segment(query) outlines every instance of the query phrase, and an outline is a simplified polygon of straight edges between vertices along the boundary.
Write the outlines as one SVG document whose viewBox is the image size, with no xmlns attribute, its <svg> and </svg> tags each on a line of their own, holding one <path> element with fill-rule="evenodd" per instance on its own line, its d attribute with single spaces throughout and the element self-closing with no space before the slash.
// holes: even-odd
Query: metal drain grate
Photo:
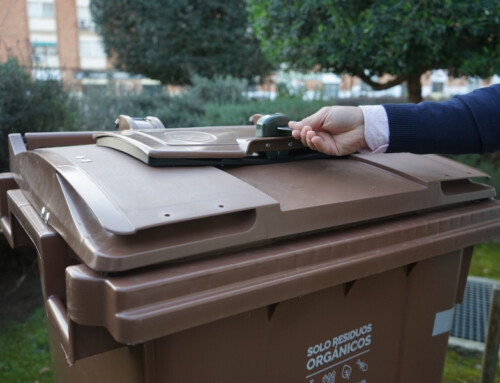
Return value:
<svg viewBox="0 0 500 383">
<path fill-rule="evenodd" d="M 491 295 L 493 285 L 493 281 L 479 279 L 477 278 L 468 278 L 465 291 L 463 303 L 456 305 L 454 315 L 452 326 L 451 335 L 458 338 L 466 339 L 484 343 L 485 341 L 488 322 L 489 311 Z"/>
</svg>

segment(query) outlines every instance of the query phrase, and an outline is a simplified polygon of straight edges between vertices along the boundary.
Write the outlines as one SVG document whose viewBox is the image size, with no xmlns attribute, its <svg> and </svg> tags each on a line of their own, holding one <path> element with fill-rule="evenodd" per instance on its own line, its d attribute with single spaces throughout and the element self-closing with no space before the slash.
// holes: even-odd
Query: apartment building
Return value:
<svg viewBox="0 0 500 383">
<path fill-rule="evenodd" d="M 16 57 L 22 66 L 32 70 L 35 79 L 54 78 L 62 80 L 66 86 L 76 92 L 84 91 L 89 87 L 108 86 L 111 82 L 121 90 L 128 91 L 132 90 L 141 91 L 143 87 L 160 87 L 160 82 L 112 70 L 112 66 L 105 53 L 101 37 L 96 33 L 89 7 L 90 0 L 0 0 L 0 62 L 6 61 L 8 57 Z"/>
</svg>

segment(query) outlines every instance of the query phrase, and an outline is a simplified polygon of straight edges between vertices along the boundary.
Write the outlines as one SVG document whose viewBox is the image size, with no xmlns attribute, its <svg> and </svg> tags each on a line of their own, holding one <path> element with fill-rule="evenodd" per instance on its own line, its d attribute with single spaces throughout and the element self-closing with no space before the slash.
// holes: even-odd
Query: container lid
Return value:
<svg viewBox="0 0 500 383">
<path fill-rule="evenodd" d="M 300 141 L 294 139 L 289 135 L 269 137 L 258 137 L 256 126 L 242 126 L 207 127 L 189 128 L 124 130 L 99 132 L 95 134 L 97 145 L 108 147 L 124 152 L 152 166 L 200 166 L 207 165 L 224 166 L 247 165 L 290 161 L 304 155 L 309 156 L 314 152 L 304 148 Z M 324 157 L 317 152 L 313 153 L 317 156 Z"/>
<path fill-rule="evenodd" d="M 232 248 L 253 246 L 275 239 L 335 228 L 422 210 L 493 197 L 495 193 L 492 187 L 471 182 L 470 178 L 487 176 L 482 172 L 442 157 L 431 155 L 423 156 L 407 154 L 354 155 L 346 158 L 304 161 L 253 166 L 239 166 L 219 168 L 208 166 L 176 167 L 152 167 L 123 152 L 92 144 L 86 145 L 53 147 L 22 151 L 12 156 L 11 167 L 18 179 L 18 183 L 37 212 L 50 212 L 48 222 L 68 243 L 80 259 L 92 269 L 111 272 L 127 270 L 181 258 L 220 253 Z"/>
<path fill-rule="evenodd" d="M 247 165 L 287 161 L 301 159 L 304 151 L 308 158 L 313 152 L 317 158 L 319 154 L 304 147 L 301 142 L 292 138 L 292 129 L 288 127 L 289 118 L 283 114 L 277 113 L 259 117 L 255 125 L 182 128 L 166 129 L 158 118 L 149 116 L 145 118 L 134 118 L 121 114 L 115 121 L 117 131 L 106 131 L 94 133 L 97 145 L 113 148 L 128 154 L 152 166 L 190 166 L 211 165 L 222 166 Z"/>
</svg>

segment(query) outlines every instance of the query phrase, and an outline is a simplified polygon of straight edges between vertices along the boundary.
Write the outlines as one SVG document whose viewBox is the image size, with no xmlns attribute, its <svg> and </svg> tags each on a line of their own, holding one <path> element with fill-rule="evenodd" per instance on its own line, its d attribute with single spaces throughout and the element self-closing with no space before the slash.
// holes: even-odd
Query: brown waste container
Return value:
<svg viewBox="0 0 500 383">
<path fill-rule="evenodd" d="M 34 243 L 40 262 L 55 382 L 303 382 L 307 383 L 362 382 L 440 382 L 454 305 L 461 300 L 474 244 L 495 237 L 500 227 L 500 203 L 493 199 L 495 192 L 490 186 L 470 181 L 486 174 L 442 157 L 404 154 L 355 155 L 339 159 L 323 159 L 251 166 L 152 167 L 125 153 L 95 144 L 90 135 L 53 134 L 49 135 L 10 136 L 11 172 L 0 175 L 1 229 L 13 247 Z"/>
</svg>

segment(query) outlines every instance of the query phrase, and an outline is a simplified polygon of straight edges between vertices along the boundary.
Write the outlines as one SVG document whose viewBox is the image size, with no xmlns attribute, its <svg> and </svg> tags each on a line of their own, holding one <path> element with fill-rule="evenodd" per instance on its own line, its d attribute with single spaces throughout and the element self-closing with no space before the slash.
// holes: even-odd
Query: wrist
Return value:
<svg viewBox="0 0 500 383">
<path fill-rule="evenodd" d="M 389 127 L 387 115 L 384 108 L 380 105 L 373 106 L 360 106 L 363 115 L 364 125 L 364 138 L 366 145 L 366 149 L 361 152 L 366 153 L 384 153 L 387 149 L 389 141 Z"/>
<path fill-rule="evenodd" d="M 361 107 L 357 107 L 358 110 L 360 115 L 360 122 L 356 128 L 357 134 L 359 138 L 358 139 L 358 151 L 363 152 L 368 150 L 369 151 L 370 149 L 365 136 L 365 124 L 364 115 Z"/>
</svg>

